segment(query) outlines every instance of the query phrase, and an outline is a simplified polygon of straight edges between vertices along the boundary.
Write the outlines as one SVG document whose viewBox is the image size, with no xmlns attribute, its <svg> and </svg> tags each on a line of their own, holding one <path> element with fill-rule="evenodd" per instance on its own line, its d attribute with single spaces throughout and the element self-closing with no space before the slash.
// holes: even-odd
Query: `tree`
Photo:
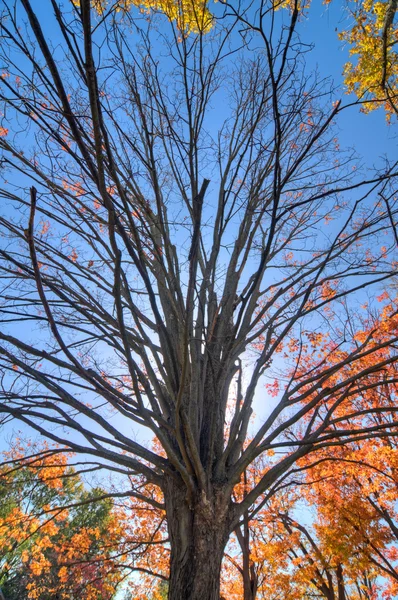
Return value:
<svg viewBox="0 0 398 600">
<path fill-rule="evenodd" d="M 191 36 L 160 16 L 111 9 L 96 15 L 87 0 L 62 11 L 57 0 L 49 0 L 46 15 L 34 10 L 29 0 L 5 1 L 1 23 L 3 39 L 1 94 L 4 115 L 1 132 L 4 213 L 1 219 L 2 324 L 0 349 L 2 380 L 0 409 L 6 420 L 15 417 L 49 439 L 87 457 L 97 466 L 128 475 L 134 486 L 125 492 L 166 512 L 171 552 L 169 590 L 170 600 L 219 600 L 220 572 L 225 545 L 245 514 L 250 521 L 261 502 L 294 476 L 297 461 L 326 447 L 397 434 L 393 385 L 396 381 L 397 306 L 394 299 L 379 313 L 372 304 L 362 310 L 364 290 L 380 290 L 396 271 L 396 164 L 383 164 L 379 171 L 363 173 L 354 155 L 339 149 L 334 123 L 345 109 L 332 85 L 307 70 L 298 34 L 300 5 L 294 2 L 291 11 L 277 11 L 272 3 L 217 3 L 211 31 L 200 22 Z M 275 453 L 271 467 L 235 502 L 232 492 L 252 462 L 265 453 Z M 246 444 L 256 390 L 262 394 L 261 414 Z M 158 438 L 160 451 L 137 439 L 133 428 L 139 426 Z M 364 390 L 389 389 L 377 406 L 363 401 Z M 310 350 L 321 338 L 326 346 L 308 369 Z M 164 502 L 151 497 L 145 485 L 160 488 Z M 374 415 L 385 415 L 383 423 L 375 423 Z"/>
<path fill-rule="evenodd" d="M 368 0 L 364 2 L 349 2 L 353 19 L 353 26 L 339 34 L 341 39 L 350 43 L 350 54 L 357 57 L 356 63 L 348 62 L 344 67 L 345 80 L 349 92 L 354 91 L 361 100 L 365 100 L 364 110 L 372 110 L 380 106 L 385 106 L 387 116 L 389 120 L 393 114 L 398 115 L 398 56 L 395 50 L 397 31 L 397 0 L 388 0 L 378 1 Z"/>
<path fill-rule="evenodd" d="M 397 561 L 396 471 L 397 459 L 396 439 L 384 438 L 380 440 L 373 439 L 345 447 L 325 448 L 313 462 L 308 457 L 299 462 L 294 481 L 280 489 L 260 506 L 251 521 L 244 516 L 235 531 L 236 540 L 230 540 L 226 548 L 221 576 L 221 597 L 231 600 L 291 600 L 317 597 L 329 600 L 373 600 L 380 597 L 395 598 L 398 578 Z M 261 479 L 270 467 L 270 458 L 254 462 L 234 490 L 234 501 L 241 500 L 254 481 Z M 145 599 L 145 590 L 157 589 L 156 578 L 149 576 L 134 589 L 134 598 Z M 160 562 L 156 555 L 151 555 L 151 563 L 153 571 Z"/>
<path fill-rule="evenodd" d="M 7 454 L 7 461 L 1 470 L 0 489 L 1 506 L 0 523 L 1 550 L 0 555 L 0 585 L 6 600 L 51 599 L 62 599 L 104 600 L 112 598 L 124 571 L 116 566 L 125 541 L 124 524 L 126 520 L 123 514 L 113 506 L 109 495 L 99 488 L 85 490 L 80 478 L 68 464 L 68 455 L 47 447 L 26 446 L 18 441 Z"/>
<path fill-rule="evenodd" d="M 325 448 L 314 456 L 309 455 L 298 461 L 294 484 L 288 487 L 282 486 L 269 503 L 260 509 L 249 526 L 253 567 L 258 582 L 259 597 L 272 598 L 275 589 L 285 598 L 309 597 L 315 593 L 327 599 L 365 598 L 395 597 L 397 588 L 397 532 L 396 525 L 397 447 L 395 438 L 370 439 L 353 444 Z M 384 394 L 397 391 L 396 383 L 392 388 L 369 388 L 362 391 L 362 405 L 381 406 Z M 317 350 L 325 355 L 325 339 L 314 340 L 306 364 L 310 371 L 315 367 Z M 384 416 L 376 413 L 373 417 L 376 424 L 388 423 Z M 378 301 L 391 301 L 386 291 Z M 303 506 L 307 519 L 302 522 Z M 357 337 L 365 334 L 357 330 Z"/>
<path fill-rule="evenodd" d="M 342 455 L 341 450 L 325 452 L 308 474 L 315 484 L 308 488 L 307 496 L 312 506 L 317 506 L 316 531 L 324 549 L 333 556 L 334 565 L 338 560 L 344 572 L 344 579 L 359 582 L 366 573 L 370 598 L 376 597 L 381 587 L 384 597 L 392 598 L 396 595 L 398 578 L 397 563 L 397 519 L 395 503 L 397 480 L 396 474 L 397 454 L 396 439 L 386 439 L 358 445 Z"/>
<path fill-rule="evenodd" d="M 167 583 L 169 554 L 164 511 L 136 498 L 129 499 L 112 488 L 108 491 L 98 486 L 85 489 L 81 476 L 96 470 L 78 462 L 66 450 L 16 439 L 10 450 L 4 452 L 4 461 L 0 474 L 0 539 L 1 543 L 0 562 L 0 583 L 7 600 L 81 598 L 85 600 L 111 599 L 119 585 L 131 572 L 140 573 L 139 585 L 132 578 L 127 597 L 148 599 L 149 590 L 162 590 Z M 155 502 L 161 500 L 158 489 L 146 485 L 145 494 Z"/>
</svg>

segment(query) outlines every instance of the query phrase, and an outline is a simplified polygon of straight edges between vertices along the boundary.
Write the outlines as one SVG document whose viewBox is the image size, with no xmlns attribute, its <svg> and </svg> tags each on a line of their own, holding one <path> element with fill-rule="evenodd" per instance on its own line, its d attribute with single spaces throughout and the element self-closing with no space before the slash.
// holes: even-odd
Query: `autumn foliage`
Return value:
<svg viewBox="0 0 398 600">
<path fill-rule="evenodd" d="M 398 514 L 396 503 L 398 480 L 398 447 L 395 437 L 377 437 L 332 448 L 328 447 L 299 462 L 293 478 L 278 487 L 262 499 L 250 521 L 243 520 L 232 536 L 226 549 L 221 578 L 221 596 L 230 600 L 297 600 L 315 596 L 326 599 L 347 598 L 351 600 L 392 600 L 398 595 Z M 86 492 L 79 477 L 68 464 L 73 456 L 41 447 L 41 457 L 37 453 L 38 447 L 19 443 L 6 453 L 0 481 L 2 502 L 0 527 L 1 545 L 1 584 L 7 600 L 43 598 L 81 598 L 85 600 L 110 599 L 127 574 L 135 572 L 135 576 L 127 578 L 125 597 L 134 600 L 160 600 L 166 597 L 169 565 L 169 544 L 162 495 L 155 486 L 141 485 L 142 493 L 152 504 L 137 498 L 94 500 L 106 492 L 98 488 Z M 249 467 L 233 494 L 236 501 L 240 501 L 272 466 L 276 455 L 273 450 Z M 316 342 L 311 337 L 312 362 L 306 354 L 305 368 L 315 367 L 318 355 L 330 355 L 330 345 L 319 335 Z M 358 418 L 366 418 L 366 406 L 379 402 L 378 396 L 387 391 L 370 388 L 362 391 L 363 414 Z M 251 579 L 254 591 L 252 596 L 244 595 L 244 577 Z M 390 312 L 392 305 L 390 301 L 380 310 L 380 316 Z M 373 332 L 378 322 L 381 336 L 379 319 L 372 319 Z M 250 562 L 244 563 L 245 543 Z M 396 395 L 396 384 L 387 392 Z M 362 339 L 366 332 L 358 332 L 358 340 Z"/>
<path fill-rule="evenodd" d="M 70 455 L 41 446 L 23 445 L 18 441 L 5 456 L 6 460 L 1 470 L 0 487 L 1 502 L 0 523 L 0 584 L 7 600 L 24 598 L 45 600 L 56 597 L 61 600 L 80 597 L 85 600 L 105 600 L 113 596 L 121 575 L 114 567 L 112 556 L 122 539 L 122 523 L 120 511 L 107 500 L 92 501 L 102 494 L 100 489 L 85 490 L 80 479 L 68 464 Z"/>
<path fill-rule="evenodd" d="M 137 600 L 145 600 L 151 589 L 155 595 L 161 581 L 167 580 L 169 555 L 164 512 L 161 508 L 162 496 L 154 486 L 140 486 L 144 497 L 153 502 L 153 506 L 141 500 L 129 498 L 129 491 L 117 501 L 111 491 L 106 492 L 101 487 L 85 486 L 77 470 L 82 468 L 82 464 L 75 464 L 73 454 L 46 445 L 16 440 L 9 451 L 4 452 L 0 478 L 0 587 L 7 600 L 36 599 L 49 600 L 55 597 L 59 600 L 81 599 L 86 600 L 110 600 L 120 584 L 132 570 L 140 574 L 139 580 L 133 578 L 129 583 L 130 596 Z"/>
<path fill-rule="evenodd" d="M 179 30 L 185 35 L 192 33 L 205 32 L 211 28 L 212 20 L 212 16 L 208 8 L 208 0 L 116 0 L 116 2 L 109 2 L 109 0 L 92 0 L 91 4 L 96 11 L 100 14 L 104 14 L 110 8 L 119 12 L 128 11 L 134 7 L 140 9 L 141 13 L 148 14 L 152 11 L 157 11 L 166 15 L 169 20 L 176 23 Z M 79 8 L 80 0 L 73 0 L 74 4 Z"/>
<path fill-rule="evenodd" d="M 48 16 L 30 0 L 4 0 L 1 19 L 3 73 L 0 78 L 1 126 L 0 307 L 0 419 L 7 427 L 14 419 L 55 446 L 13 445 L 1 469 L 1 586 L 7 599 L 110 600 L 124 588 L 128 599 L 213 600 L 289 600 L 313 598 L 368 600 L 397 595 L 397 517 L 394 496 L 396 481 L 398 301 L 393 287 L 397 271 L 397 165 L 386 156 L 372 169 L 363 167 L 353 150 L 339 147 L 340 115 L 384 105 L 388 115 L 396 111 L 395 2 L 350 2 L 354 20 L 342 36 L 356 58 L 344 71 L 350 99 L 312 69 L 299 29 L 311 8 L 311 2 L 167 0 L 71 0 L 67 10 L 60 0 L 47 0 Z"/>
<path fill-rule="evenodd" d="M 355 92 L 358 97 L 364 101 L 364 110 L 369 111 L 384 105 L 386 110 L 387 118 L 390 119 L 392 114 L 398 114 L 398 55 L 396 51 L 396 44 L 398 32 L 397 3 L 393 0 L 366 0 L 362 2 L 355 0 L 348 3 L 351 16 L 352 27 L 340 33 L 340 38 L 349 44 L 349 52 L 353 60 L 347 63 L 344 68 L 345 81 L 349 92 Z"/>
</svg>

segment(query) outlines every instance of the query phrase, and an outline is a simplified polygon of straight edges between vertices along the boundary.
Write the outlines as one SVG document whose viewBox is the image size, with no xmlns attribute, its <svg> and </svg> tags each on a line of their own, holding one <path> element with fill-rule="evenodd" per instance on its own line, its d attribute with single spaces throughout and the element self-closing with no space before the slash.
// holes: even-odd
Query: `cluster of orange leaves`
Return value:
<svg viewBox="0 0 398 600">
<path fill-rule="evenodd" d="M 115 570 L 109 548 L 117 548 L 123 535 L 121 516 L 115 509 L 109 510 L 103 521 L 96 524 L 85 524 L 84 519 L 78 525 L 76 509 L 69 505 L 82 499 L 82 485 L 68 465 L 70 455 L 63 453 L 50 453 L 46 445 L 40 445 L 41 457 L 25 458 L 28 453 L 36 454 L 37 447 L 30 444 L 26 447 L 17 442 L 5 456 L 8 462 L 1 467 L 0 477 L 2 500 L 2 509 L 0 515 L 0 581 L 6 582 L 10 578 L 26 579 L 25 593 L 29 599 L 49 598 L 56 594 L 60 600 L 66 600 L 78 593 L 83 600 L 98 600 L 112 597 L 121 577 L 120 571 Z"/>
<path fill-rule="evenodd" d="M 4 453 L 5 461 L 0 470 L 0 495 L 1 499 L 0 520 L 0 586 L 16 576 L 26 583 L 24 592 L 30 600 L 54 598 L 65 600 L 78 596 L 82 600 L 110 600 L 129 571 L 134 568 L 141 573 L 139 580 L 132 578 L 129 587 L 132 600 L 144 600 L 151 589 L 155 599 L 159 586 L 154 574 L 167 578 L 169 565 L 169 553 L 164 511 L 150 505 L 143 500 L 128 497 L 117 502 L 111 500 L 88 502 L 90 490 L 85 490 L 80 478 L 69 465 L 72 454 L 58 451 L 52 452 L 47 444 L 22 443 L 18 439 L 9 451 Z M 134 481 L 141 495 L 161 504 L 163 500 L 160 489 L 140 481 Z M 98 509 L 98 518 L 85 517 Z M 105 490 L 95 489 L 95 496 L 105 494 Z"/>
</svg>

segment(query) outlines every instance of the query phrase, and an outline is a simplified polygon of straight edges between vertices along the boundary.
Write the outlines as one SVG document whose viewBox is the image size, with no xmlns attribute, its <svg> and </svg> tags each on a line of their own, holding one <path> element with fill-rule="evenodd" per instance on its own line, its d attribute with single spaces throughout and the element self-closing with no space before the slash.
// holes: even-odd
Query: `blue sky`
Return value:
<svg viewBox="0 0 398 600">
<path fill-rule="evenodd" d="M 332 77 L 336 83 L 344 88 L 342 73 L 345 62 L 349 61 L 349 47 L 338 39 L 338 32 L 347 28 L 352 22 L 343 2 L 334 0 L 326 6 L 318 0 L 314 0 L 308 13 L 308 17 L 299 27 L 303 42 L 314 43 L 314 51 L 307 55 L 308 63 L 319 69 L 322 75 Z M 378 157 L 387 154 L 392 158 L 397 155 L 396 142 L 396 134 L 394 124 L 388 127 L 382 108 L 367 114 L 360 113 L 359 108 L 354 107 L 342 114 L 339 121 L 341 145 L 353 145 L 367 163 L 373 164 Z M 353 96 L 343 94 L 343 104 L 348 103 L 353 100 Z"/>
<path fill-rule="evenodd" d="M 322 77 L 331 77 L 341 90 L 344 103 L 349 103 L 355 97 L 344 94 L 344 89 L 342 73 L 344 64 L 349 58 L 349 47 L 338 39 L 338 32 L 348 27 L 352 21 L 346 8 L 347 4 L 341 0 L 333 0 L 327 5 L 319 0 L 313 0 L 306 15 L 297 26 L 297 30 L 303 42 L 314 46 L 313 51 L 309 52 L 306 57 L 309 69 L 318 69 Z M 360 112 L 358 107 L 347 111 L 339 120 L 341 131 L 340 138 L 343 145 L 354 145 L 361 155 L 373 163 L 376 157 L 384 154 L 396 152 L 396 136 L 394 132 L 395 127 L 386 125 L 383 109 L 376 110 L 366 115 Z M 46 2 L 39 2 L 32 3 L 44 27 L 50 26 L 53 18 Z M 55 47 L 58 40 L 58 32 L 57 28 L 51 28 L 52 36 L 49 40 Z M 210 7 L 214 6 L 214 0 L 210 0 Z"/>
</svg>

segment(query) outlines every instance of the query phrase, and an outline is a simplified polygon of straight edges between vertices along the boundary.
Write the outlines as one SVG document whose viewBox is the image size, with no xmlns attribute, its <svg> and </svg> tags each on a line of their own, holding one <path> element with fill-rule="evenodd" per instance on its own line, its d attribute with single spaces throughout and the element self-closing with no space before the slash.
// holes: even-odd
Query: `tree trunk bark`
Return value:
<svg viewBox="0 0 398 600">
<path fill-rule="evenodd" d="M 343 574 L 343 568 L 341 564 L 340 563 L 337 567 L 336 571 L 338 586 L 338 600 L 346 600 L 346 596 L 345 589 Z"/>
<path fill-rule="evenodd" d="M 248 513 L 246 512 L 243 519 L 243 527 L 236 528 L 235 531 L 242 553 L 242 572 L 244 593 L 243 600 L 256 600 L 258 583 L 258 579 L 255 568 L 250 556 L 251 552 L 250 545 L 250 530 L 249 526 Z"/>
<path fill-rule="evenodd" d="M 209 500 L 203 491 L 193 502 L 191 508 L 188 504 L 185 489 L 178 487 L 173 482 L 165 491 L 165 500 L 171 551 L 169 589 L 169 600 L 220 600 L 220 579 L 221 565 L 225 548 L 229 535 L 228 505 L 215 495 Z"/>
<path fill-rule="evenodd" d="M 258 585 L 257 576 L 255 572 L 254 565 L 250 564 L 247 570 L 244 570 L 244 600 L 256 600 L 257 594 L 257 587 Z"/>
</svg>

